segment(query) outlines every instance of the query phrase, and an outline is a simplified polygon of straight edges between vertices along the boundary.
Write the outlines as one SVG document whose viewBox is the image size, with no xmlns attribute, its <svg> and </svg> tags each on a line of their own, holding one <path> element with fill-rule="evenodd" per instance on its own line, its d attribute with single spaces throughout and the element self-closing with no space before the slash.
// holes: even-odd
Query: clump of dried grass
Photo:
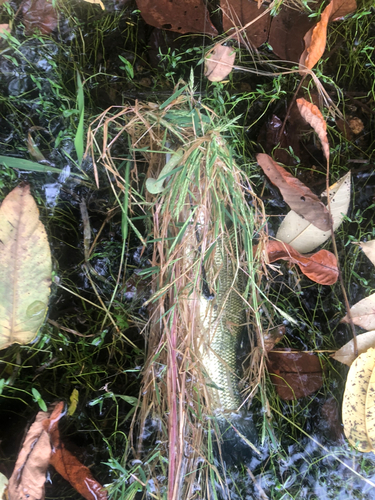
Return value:
<svg viewBox="0 0 375 500">
<path fill-rule="evenodd" d="M 221 481 L 218 471 L 212 462 L 211 445 L 207 446 L 208 429 L 212 428 L 212 422 L 206 418 L 213 415 L 214 410 L 200 359 L 200 330 L 199 297 L 202 292 L 202 266 L 210 266 L 210 255 L 217 238 L 228 232 L 228 219 L 238 235 L 237 266 L 248 275 L 247 291 L 244 297 L 244 305 L 249 311 L 249 324 L 253 345 L 247 376 L 247 393 L 250 401 L 261 378 L 263 367 L 261 348 L 258 287 L 261 275 L 252 244 L 254 234 L 259 239 L 265 238 L 261 229 L 264 223 L 262 205 L 255 195 L 247 176 L 235 163 L 233 152 L 222 135 L 230 133 L 234 123 L 221 122 L 210 109 L 198 108 L 186 85 L 184 95 L 179 88 L 167 102 L 160 106 L 150 103 L 137 103 L 126 108 L 111 108 L 98 117 L 90 126 L 89 145 L 94 162 L 97 184 L 99 165 L 104 168 L 116 194 L 127 193 L 127 221 L 134 228 L 130 215 L 136 206 L 152 217 L 153 247 L 151 269 L 156 270 L 153 280 L 153 296 L 149 302 L 150 317 L 146 331 L 147 355 L 144 367 L 139 410 L 134 417 L 133 428 L 140 429 L 138 441 L 133 441 L 135 456 L 142 457 L 142 434 L 148 420 L 158 422 L 158 458 L 149 461 L 150 471 L 159 494 L 166 493 L 168 500 L 197 498 L 197 492 L 204 483 L 209 490 L 209 478 Z M 146 191 L 141 181 L 147 165 L 147 177 L 157 178 L 165 164 L 166 154 L 171 154 L 178 149 L 183 149 L 183 157 L 165 183 L 166 187 L 160 195 L 152 195 Z M 114 144 L 125 135 L 129 138 L 128 160 L 132 165 L 129 182 L 118 170 L 118 164 L 122 159 L 112 154 Z M 160 454 L 168 459 L 168 481 L 160 479 Z M 96 160 L 96 150 L 100 150 L 100 159 Z M 101 134 L 102 144 L 97 143 Z M 258 336 L 258 348 L 255 340 Z"/>
</svg>

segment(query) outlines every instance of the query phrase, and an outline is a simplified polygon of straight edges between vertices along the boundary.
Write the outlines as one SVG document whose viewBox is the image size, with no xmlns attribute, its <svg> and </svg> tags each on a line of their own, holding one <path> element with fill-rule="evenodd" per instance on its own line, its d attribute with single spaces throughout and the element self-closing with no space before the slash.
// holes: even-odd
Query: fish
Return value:
<svg viewBox="0 0 375 500">
<path fill-rule="evenodd" d="M 246 322 L 246 311 L 243 297 L 245 278 L 244 272 L 238 266 L 236 255 L 236 234 L 232 229 L 216 241 L 212 263 L 205 271 L 205 279 L 213 293 L 209 295 L 201 292 L 200 299 L 201 340 L 200 345 L 201 361 L 208 378 L 207 384 L 211 400 L 211 407 L 218 412 L 234 412 L 241 406 L 242 400 L 238 385 L 240 379 L 237 368 L 237 350 Z"/>
</svg>

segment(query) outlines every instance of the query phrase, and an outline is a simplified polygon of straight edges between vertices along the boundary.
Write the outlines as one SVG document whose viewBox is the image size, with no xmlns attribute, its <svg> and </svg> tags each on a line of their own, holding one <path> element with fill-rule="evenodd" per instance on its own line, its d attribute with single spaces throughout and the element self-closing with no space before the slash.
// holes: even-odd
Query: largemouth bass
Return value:
<svg viewBox="0 0 375 500">
<path fill-rule="evenodd" d="M 244 274 L 237 264 L 236 246 L 234 231 L 230 231 L 229 235 L 224 236 L 218 239 L 215 247 L 212 266 L 206 270 L 207 282 L 214 294 L 213 298 L 209 298 L 202 293 L 200 300 L 200 307 L 201 329 L 203 340 L 200 347 L 204 369 L 209 377 L 210 392 L 212 400 L 211 405 L 213 409 L 220 411 L 235 411 L 241 406 L 241 399 L 238 387 L 239 379 L 237 367 L 237 350 L 241 334 L 246 321 L 245 308 L 245 303 L 241 295 L 244 288 Z"/>
</svg>

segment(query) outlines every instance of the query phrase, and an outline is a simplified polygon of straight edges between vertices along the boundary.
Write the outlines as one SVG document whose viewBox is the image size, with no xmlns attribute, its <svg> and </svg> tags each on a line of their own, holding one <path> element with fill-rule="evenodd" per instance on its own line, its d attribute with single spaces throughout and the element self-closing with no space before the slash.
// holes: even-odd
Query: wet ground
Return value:
<svg viewBox="0 0 375 500">
<path fill-rule="evenodd" d="M 57 25 L 51 17 L 44 19 L 44 35 L 33 31 L 32 22 L 23 18 L 17 1 L 2 9 L 1 22 L 12 22 L 12 36 L 0 41 L 0 155 L 29 159 L 61 169 L 61 174 L 28 172 L 0 166 L 0 198 L 23 180 L 30 183 L 48 233 L 53 257 L 55 275 L 47 321 L 35 342 L 28 346 L 14 345 L 1 353 L 0 471 L 10 476 L 26 426 L 31 422 L 39 408 L 30 391 L 36 387 L 47 405 L 60 399 L 68 402 L 73 389 L 79 389 L 78 408 L 62 429 L 66 444 L 103 484 L 113 483 L 113 498 L 125 498 L 123 465 L 130 446 L 127 437 L 139 392 L 145 341 L 139 330 L 148 313 L 142 306 L 150 292 L 147 282 L 139 278 L 139 271 L 148 267 L 148 250 L 131 230 L 123 248 L 121 212 L 103 171 L 99 171 L 100 189 L 95 186 L 92 161 L 88 156 L 78 167 L 75 142 L 79 118 L 76 71 L 80 72 L 85 83 L 85 125 L 108 106 L 132 103 L 136 100 L 163 102 L 170 94 L 179 78 L 189 79 L 191 66 L 198 82 L 202 80 L 201 47 L 212 42 L 205 36 L 183 37 L 146 25 L 131 2 L 110 4 L 105 13 L 94 6 L 78 3 L 63 8 Z M 263 427 L 263 402 L 255 398 L 252 411 L 261 416 L 256 422 L 261 437 L 262 460 L 251 458 L 248 463 L 232 464 L 228 481 L 233 499 L 263 498 L 262 491 L 269 499 L 375 498 L 375 489 L 366 479 L 375 484 L 375 455 L 353 452 L 346 443 L 342 433 L 340 407 L 347 369 L 329 358 L 329 353 L 350 340 L 350 329 L 339 322 L 344 313 L 339 286 L 323 287 L 290 273 L 286 264 L 281 265 L 283 276 L 275 272 L 273 282 L 265 285 L 269 298 L 298 321 L 298 328 L 286 323 L 286 347 L 318 351 L 325 368 L 325 385 L 313 397 L 285 403 L 276 397 L 270 384 L 270 401 L 274 411 L 271 435 Z M 375 287 L 373 267 L 351 242 L 374 237 L 375 177 L 373 170 L 374 129 L 373 58 L 356 34 L 359 21 L 350 30 L 332 34 L 332 55 L 326 68 L 326 87 L 333 97 L 337 95 L 328 77 L 336 78 L 342 90 L 342 111 L 363 121 L 364 130 L 342 141 L 339 125 L 330 120 L 330 136 L 336 152 L 331 169 L 336 178 L 351 168 L 353 176 L 353 197 L 348 216 L 337 235 L 341 265 L 351 305 L 369 294 Z M 292 76 L 273 78 L 237 72 L 229 86 L 198 84 L 204 103 L 217 106 L 230 117 L 241 114 L 238 150 L 250 163 L 261 145 L 269 154 L 277 143 L 276 134 L 294 90 Z M 319 194 L 324 188 L 325 174 L 321 166 L 323 158 L 311 136 L 306 140 L 296 139 L 299 125 L 292 116 L 276 158 L 294 167 L 297 176 Z M 250 175 L 269 215 L 269 233 L 273 235 L 287 208 L 277 190 L 265 182 L 254 166 Z M 51 482 L 46 485 L 46 498 L 75 498 L 69 484 L 51 471 Z M 363 60 L 359 57 L 357 79 L 341 66 L 351 40 L 364 51 Z M 89 263 L 85 261 L 84 226 L 82 203 L 88 210 L 92 248 Z M 112 303 L 117 329 L 98 305 L 101 301 Z M 361 25 L 370 46 L 375 40 L 374 22 Z M 134 214 L 134 223 L 144 237 L 149 229 L 138 214 Z M 128 147 L 125 140 L 116 144 L 119 154 Z M 269 46 L 261 48 L 261 57 L 271 57 Z M 127 264 L 119 272 L 122 253 Z M 248 476 L 247 465 L 256 479 Z M 251 59 L 244 54 L 244 65 Z M 137 464 L 129 462 L 128 471 Z"/>
</svg>

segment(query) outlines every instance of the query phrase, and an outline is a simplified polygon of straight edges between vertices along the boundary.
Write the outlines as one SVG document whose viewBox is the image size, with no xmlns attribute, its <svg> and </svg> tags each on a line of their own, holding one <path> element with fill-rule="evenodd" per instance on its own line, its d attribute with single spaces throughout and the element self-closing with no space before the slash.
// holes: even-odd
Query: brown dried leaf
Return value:
<svg viewBox="0 0 375 500">
<path fill-rule="evenodd" d="M 235 53 L 234 49 L 228 46 L 224 46 L 220 44 L 216 44 L 214 48 L 206 55 L 205 60 L 205 76 L 211 81 L 216 82 L 221 81 L 228 76 L 228 75 L 232 70 L 235 59 Z"/>
<path fill-rule="evenodd" d="M 312 28 L 307 32 L 304 38 L 305 44 L 305 49 L 301 56 L 299 63 L 300 67 L 300 73 L 303 74 L 306 72 L 306 68 L 312 69 L 318 61 L 319 61 L 325 50 L 327 31 L 327 26 L 331 16 L 333 7 L 332 1 L 322 12 L 320 21 Z"/>
<path fill-rule="evenodd" d="M 338 280 L 338 270 L 336 258 L 332 253 L 325 250 L 321 250 L 314 254 L 309 256 L 302 255 L 289 245 L 282 242 L 270 240 L 267 244 L 266 249 L 270 264 L 280 259 L 288 261 L 299 266 L 302 273 L 306 275 L 311 280 L 323 285 L 333 285 Z"/>
<path fill-rule="evenodd" d="M 58 27 L 58 15 L 56 10 L 51 3 L 46 0 L 24 0 L 22 6 L 23 22 L 24 22 L 27 34 L 31 34 L 38 30 L 43 34 L 48 34 Z"/>
<path fill-rule="evenodd" d="M 323 385 L 323 376 L 322 369 L 319 358 L 315 354 L 304 352 L 290 352 L 287 350 L 277 349 L 277 351 L 269 351 L 268 356 L 267 366 L 272 381 L 276 388 L 279 397 L 284 400 L 292 400 L 307 396 L 318 390 Z"/>
<path fill-rule="evenodd" d="M 259 47 L 267 41 L 271 22 L 271 17 L 269 12 L 257 19 L 268 8 L 248 0 L 221 0 L 220 5 L 222 11 L 223 21 L 223 28 L 225 32 L 229 31 L 232 28 L 245 26 L 250 23 L 251 23 L 245 30 L 247 39 L 256 47 Z"/>
<path fill-rule="evenodd" d="M 333 7 L 332 8 L 332 12 L 330 17 L 330 21 L 339 21 L 343 19 L 347 15 L 353 12 L 357 9 L 357 5 L 356 0 L 332 0 Z"/>
<path fill-rule="evenodd" d="M 259 153 L 256 158 L 259 164 L 271 182 L 278 187 L 285 201 L 290 207 L 294 211 L 301 216 L 323 231 L 328 231 L 331 227 L 331 217 L 326 207 L 310 189 L 289 173 L 280 165 L 274 161 L 271 157 L 263 153 Z"/>
<path fill-rule="evenodd" d="M 206 7 L 203 0 L 174 0 L 136 0 L 137 6 L 140 11 L 142 16 L 146 23 L 154 27 L 178 32 L 182 34 L 189 33 L 203 33 L 214 36 L 218 34 L 216 29 L 212 24 Z"/>
<path fill-rule="evenodd" d="M 103 488 L 93 477 L 89 469 L 85 466 L 73 455 L 66 449 L 60 438 L 58 423 L 63 414 L 64 406 L 64 402 L 59 402 L 56 406 L 49 420 L 44 424 L 48 429 L 53 447 L 50 462 L 59 474 L 65 479 L 87 500 L 107 500 L 107 493 Z"/>
<path fill-rule="evenodd" d="M 8 494 L 9 500 L 43 500 L 45 497 L 45 490 L 46 471 L 49 464 L 51 453 L 51 447 L 49 435 L 44 428 L 44 423 L 49 417 L 49 413 L 45 412 L 39 412 L 36 417 L 35 421 L 30 428 L 23 443 L 22 448 L 18 456 L 12 476 L 9 480 L 8 489 Z"/>
<path fill-rule="evenodd" d="M 328 162 L 329 160 L 329 145 L 327 135 L 327 125 L 322 114 L 316 105 L 309 102 L 302 98 L 298 98 L 296 102 L 301 115 L 310 125 L 314 130 L 317 134 L 321 142 L 323 151 Z"/>
</svg>

